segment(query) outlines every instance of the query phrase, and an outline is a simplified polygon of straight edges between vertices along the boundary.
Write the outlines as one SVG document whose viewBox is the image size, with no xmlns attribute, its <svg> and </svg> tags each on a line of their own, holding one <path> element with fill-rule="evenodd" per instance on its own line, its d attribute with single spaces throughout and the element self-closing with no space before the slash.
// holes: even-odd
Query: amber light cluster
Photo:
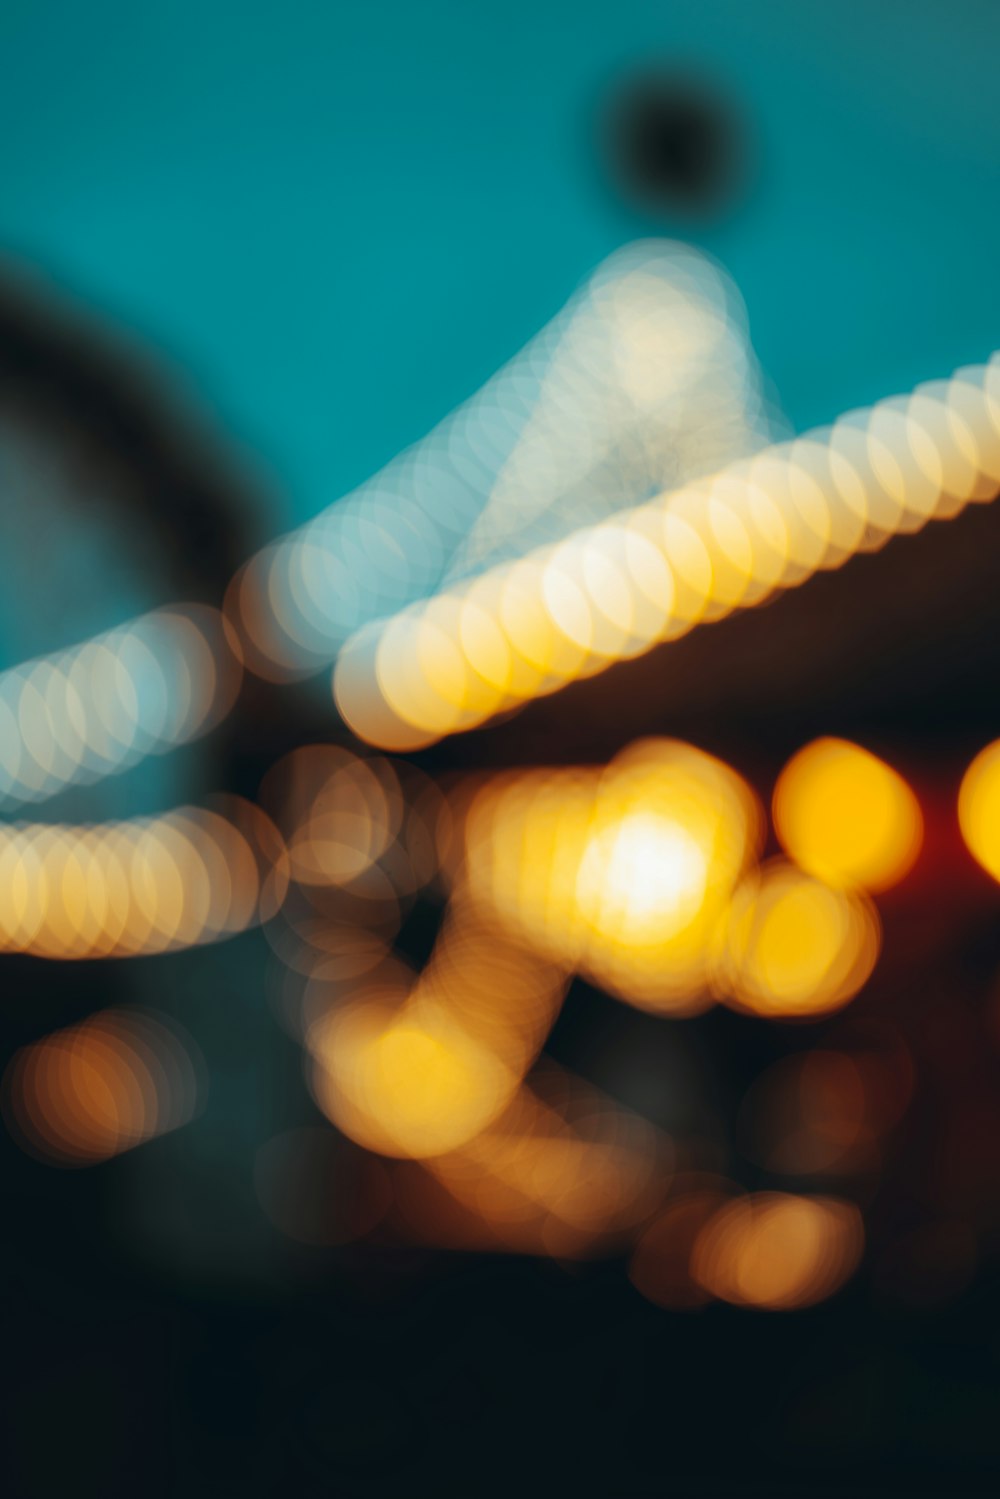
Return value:
<svg viewBox="0 0 1000 1499">
<path fill-rule="evenodd" d="M 387 749 L 412 749 L 474 726 L 732 612 L 761 602 L 824 569 L 837 568 L 855 553 L 880 547 L 893 536 L 957 514 L 967 503 L 994 499 L 1000 479 L 1000 355 L 987 366 L 962 369 L 953 377 L 839 419 L 833 427 L 775 446 L 516 559 L 496 566 L 358 632 L 340 656 L 333 680 L 338 710 L 361 738 Z"/>
<path fill-rule="evenodd" d="M 521 940 L 571 969 L 581 969 L 612 992 L 650 1009 L 684 1014 L 703 1006 L 716 930 L 738 881 L 759 848 L 762 818 L 755 797 L 739 776 L 713 758 L 677 741 L 648 741 L 629 748 L 605 769 L 576 768 L 515 773 L 490 780 L 475 796 L 464 819 L 465 859 L 460 875 L 474 903 L 490 911 Z"/>
<path fill-rule="evenodd" d="M 690 1014 L 719 999 L 764 1017 L 809 1019 L 842 1009 L 872 972 L 880 930 L 870 895 L 904 879 L 919 851 L 922 827 L 917 799 L 897 772 L 865 748 L 840 740 L 818 740 L 795 755 L 777 779 L 772 811 L 787 857 L 759 864 L 766 820 L 758 799 L 735 770 L 688 744 L 650 739 L 629 747 L 608 766 L 522 771 L 459 783 L 446 802 L 406 764 L 318 745 L 298 751 L 275 767 L 261 793 L 289 848 L 292 890 L 269 936 L 287 971 L 280 997 L 283 1016 L 303 1041 L 313 1096 L 332 1122 L 374 1162 L 352 1199 L 362 1207 L 357 1232 L 390 1231 L 418 1242 L 574 1258 L 631 1251 L 630 1275 L 642 1293 L 667 1306 L 718 1301 L 773 1310 L 809 1305 L 832 1294 L 856 1269 L 865 1239 L 859 1209 L 845 1197 L 796 1191 L 747 1194 L 736 1183 L 690 1171 L 691 1149 L 543 1054 L 573 971 L 580 971 L 623 1000 L 664 1016 Z M 861 1035 L 839 1049 L 817 1048 L 757 1080 L 741 1115 L 742 1149 L 775 1176 L 849 1178 L 869 1172 L 908 1101 L 913 1079 L 904 1053 L 883 1038 Z M 342 1242 L 347 1219 L 317 1224 L 307 1191 L 278 1191 L 274 1161 L 288 1159 L 291 1136 L 266 1147 L 258 1175 L 264 1210 L 296 1238 Z M 429 962 L 419 971 L 391 949 L 409 900 L 430 886 L 448 893 L 446 915 Z M 356 924 L 328 919 L 347 898 Z M 301 1165 L 323 1153 L 311 1138 Z"/>
<path fill-rule="evenodd" d="M 453 815 L 443 796 L 405 763 L 355 757 L 336 747 L 311 746 L 286 757 L 267 777 L 261 793 L 288 846 L 291 892 L 267 934 L 286 971 L 278 996 L 281 1016 L 305 1045 L 311 1089 L 321 1108 L 350 1140 L 399 1164 L 367 1175 L 358 1197 L 381 1218 L 391 1210 L 409 1239 L 575 1256 L 621 1238 L 654 1208 L 672 1147 L 654 1127 L 539 1055 L 562 1004 L 569 977 L 566 967 L 511 936 L 455 889 L 429 963 L 419 972 L 392 952 L 392 941 L 415 895 L 441 880 L 439 860 L 451 861 Z M 276 1142 L 262 1153 L 258 1184 L 264 1209 L 296 1238 L 344 1238 L 345 1222 L 317 1221 L 304 1192 L 298 1198 L 278 1190 L 272 1162 L 287 1153 L 287 1142 Z M 314 1141 L 307 1141 L 310 1157 L 323 1155 Z"/>
<path fill-rule="evenodd" d="M 471 899 L 520 940 L 641 1008 L 672 1015 L 695 1013 L 719 998 L 759 1015 L 785 1018 L 828 1013 L 850 1000 L 873 971 L 881 930 L 866 888 L 885 888 L 905 875 L 919 847 L 920 815 L 914 796 L 894 771 L 867 751 L 842 741 L 819 741 L 796 756 L 780 777 L 775 799 L 779 835 L 792 858 L 757 863 L 764 832 L 763 812 L 747 783 L 719 760 L 676 741 L 648 740 L 628 748 L 604 770 L 580 768 L 513 773 L 495 778 L 476 792 L 464 816 L 465 859 L 460 875 Z"/>
<path fill-rule="evenodd" d="M 651 1125 L 569 1072 L 538 1058 L 565 995 L 566 973 L 504 937 L 502 931 L 453 905 L 428 966 L 419 974 L 387 959 L 362 981 L 340 986 L 335 1003 L 324 1012 L 314 1005 L 306 1034 L 313 1092 L 321 1107 L 347 1136 L 381 1155 L 421 1164 L 395 1169 L 396 1210 L 409 1236 L 458 1247 L 494 1248 L 570 1257 L 594 1253 L 632 1231 L 658 1202 L 672 1155 L 671 1143 Z"/>
<path fill-rule="evenodd" d="M 191 1041 L 170 1021 L 139 1008 L 100 1011 L 79 1024 L 54 1032 L 16 1053 L 3 1077 L 2 1100 L 7 1123 L 23 1147 L 49 1164 L 82 1167 L 104 1161 L 188 1123 L 201 1105 L 203 1065 Z"/>
<path fill-rule="evenodd" d="M 291 753 L 267 774 L 256 809 L 243 804 L 97 829 L 8 828 L 0 855 L 17 918 L 7 945 L 50 956 L 120 956 L 208 940 L 261 919 L 286 975 L 279 994 L 282 1016 L 304 1045 L 310 1087 L 320 1108 L 357 1149 L 346 1207 L 317 1209 L 316 1194 L 344 1157 L 314 1130 L 282 1137 L 263 1148 L 255 1178 L 263 1207 L 284 1232 L 316 1244 L 387 1232 L 413 1242 L 575 1259 L 624 1252 L 637 1290 L 664 1307 L 720 1301 L 779 1312 L 831 1296 L 857 1268 L 865 1239 L 861 1217 L 844 1184 L 869 1181 L 914 1089 L 913 1066 L 898 1036 L 857 1029 L 773 1066 L 750 1087 L 737 1122 L 743 1156 L 795 1189 L 752 1193 L 697 1166 L 697 1152 L 544 1054 L 575 970 L 629 1003 L 664 1016 L 691 1014 L 718 1000 L 762 1017 L 811 1019 L 842 1011 L 873 969 L 880 931 L 872 898 L 905 878 L 920 852 L 923 818 L 903 777 L 866 748 L 823 738 L 797 752 L 776 779 L 771 814 L 785 856 L 759 863 L 767 820 L 755 793 L 734 769 L 688 744 L 652 739 L 632 745 L 607 766 L 521 771 L 461 782 L 446 796 L 410 764 L 316 744 Z M 155 1026 L 99 1017 L 19 1052 L 5 1080 L 5 1111 L 17 1138 L 42 1159 L 81 1164 L 103 1160 L 191 1117 L 163 1102 L 190 1092 L 151 1089 Z M 958 815 L 969 846 L 989 869 L 1000 829 L 1000 753 L 994 745 L 975 758 L 961 786 Z M 410 909 L 427 896 L 449 901 L 431 959 L 419 970 L 392 948 Z M 839 1193 L 802 1191 L 802 1177 L 830 1180 Z"/>
</svg>

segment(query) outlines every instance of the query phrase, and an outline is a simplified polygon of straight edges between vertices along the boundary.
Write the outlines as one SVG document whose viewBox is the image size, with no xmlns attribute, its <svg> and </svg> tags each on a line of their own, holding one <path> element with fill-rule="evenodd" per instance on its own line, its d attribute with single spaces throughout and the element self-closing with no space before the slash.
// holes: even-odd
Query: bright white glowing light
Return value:
<svg viewBox="0 0 1000 1499">
<path fill-rule="evenodd" d="M 702 907 L 710 870 L 704 847 L 679 823 L 653 813 L 635 812 L 590 839 L 583 856 L 577 886 L 577 900 L 598 926 L 617 925 L 622 941 L 654 930 L 666 939 L 691 924 Z"/>
</svg>

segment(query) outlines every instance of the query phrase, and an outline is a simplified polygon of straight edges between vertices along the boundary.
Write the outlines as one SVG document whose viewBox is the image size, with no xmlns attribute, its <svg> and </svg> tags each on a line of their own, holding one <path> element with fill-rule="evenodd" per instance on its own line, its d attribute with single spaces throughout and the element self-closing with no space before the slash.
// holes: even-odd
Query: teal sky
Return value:
<svg viewBox="0 0 1000 1499">
<path fill-rule="evenodd" d="M 687 63 L 725 88 L 754 129 L 758 168 L 740 213 L 696 239 L 723 260 L 743 290 L 758 352 L 796 427 L 827 421 L 842 410 L 985 357 L 1000 344 L 1000 280 L 995 271 L 1000 220 L 1000 111 L 995 107 L 1000 8 L 993 0 L 836 0 L 704 0 L 700 2 L 516 0 L 501 7 L 447 4 L 90 0 L 87 4 L 0 0 L 0 249 L 11 263 L 58 284 L 155 351 L 265 482 L 274 529 L 307 517 L 365 477 L 469 394 L 550 316 L 589 268 L 617 245 L 642 234 L 685 230 L 641 219 L 621 206 L 599 171 L 587 138 L 591 109 L 608 77 L 643 58 Z"/>
</svg>

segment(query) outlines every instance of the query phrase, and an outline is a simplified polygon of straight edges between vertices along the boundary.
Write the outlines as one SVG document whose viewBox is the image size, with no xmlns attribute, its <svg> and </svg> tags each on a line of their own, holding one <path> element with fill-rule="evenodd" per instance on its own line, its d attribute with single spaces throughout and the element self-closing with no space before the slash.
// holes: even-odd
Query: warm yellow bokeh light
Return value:
<svg viewBox="0 0 1000 1499">
<path fill-rule="evenodd" d="M 403 1006 L 391 1012 L 370 1001 L 335 1013 L 315 1027 L 309 1042 L 317 1061 L 314 1084 L 319 1102 L 338 1127 L 361 1144 L 384 1155 L 419 1158 L 433 1156 L 459 1148 L 485 1128 L 509 1101 L 520 1079 L 440 1006 Z"/>
<path fill-rule="evenodd" d="M 829 887 L 781 861 L 774 861 L 746 880 L 734 897 L 719 961 L 720 986 L 736 1004 L 762 1016 L 777 1018 L 821 1014 L 840 1007 L 855 995 L 872 972 L 879 950 L 880 932 L 873 906 L 860 895 Z"/>
<path fill-rule="evenodd" d="M 813 1198 L 782 1193 L 761 1193 L 737 1199 L 719 1209 L 700 1231 L 692 1249 L 691 1267 L 696 1281 L 713 1295 L 732 1304 L 772 1310 L 788 1310 L 817 1303 L 834 1293 L 857 1267 L 863 1245 L 863 1229 L 859 1210 L 852 1204 L 833 1198 Z"/>
<path fill-rule="evenodd" d="M 622 999 L 656 1012 L 691 1013 L 711 1002 L 707 982 L 716 933 L 737 882 L 757 850 L 760 827 L 759 807 L 748 787 L 727 765 L 679 741 L 650 739 L 630 746 L 603 770 L 584 768 L 525 772 L 494 778 L 474 798 L 465 820 L 465 866 L 461 876 L 474 903 L 500 921 L 516 937 L 571 969 L 580 969 Z"/>
<path fill-rule="evenodd" d="M 959 822 L 964 839 L 971 853 L 995 880 L 1000 881 L 1000 739 L 980 751 L 969 767 L 961 784 L 958 802 Z"/>
<path fill-rule="evenodd" d="M 550 962 L 518 946 L 460 902 L 453 903 L 429 961 L 419 976 L 399 961 L 387 960 L 352 986 L 341 977 L 327 984 L 320 973 L 308 981 L 303 1008 L 306 1044 L 314 1060 L 313 1085 L 319 1105 L 340 1128 L 359 1143 L 384 1155 L 422 1159 L 458 1149 L 482 1131 L 507 1106 L 538 1054 L 558 1012 L 566 985 L 566 975 Z"/>
<path fill-rule="evenodd" d="M 861 887 L 875 893 L 898 883 L 911 868 L 919 852 L 923 827 L 919 803 L 907 783 L 886 763 L 860 746 L 838 738 L 822 738 L 804 747 L 784 767 L 775 789 L 773 805 L 775 828 L 786 851 L 801 867 L 831 884 Z"/>
</svg>

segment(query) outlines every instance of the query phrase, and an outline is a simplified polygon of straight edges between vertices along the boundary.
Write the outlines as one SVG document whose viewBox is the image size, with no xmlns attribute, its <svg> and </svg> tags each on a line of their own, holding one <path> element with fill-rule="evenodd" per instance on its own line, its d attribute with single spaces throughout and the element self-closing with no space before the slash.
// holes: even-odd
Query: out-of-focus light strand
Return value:
<svg viewBox="0 0 1000 1499">
<path fill-rule="evenodd" d="M 85 827 L 54 824 L 17 824 L 0 827 L 0 950 L 54 959 L 88 959 L 147 955 L 212 942 L 244 930 L 273 914 L 285 896 L 287 859 L 275 828 L 259 809 L 237 798 L 222 798 L 219 811 L 191 807 L 155 817 Z"/>
<path fill-rule="evenodd" d="M 515 943 L 471 913 L 452 910 L 425 970 L 417 977 L 403 963 L 384 963 L 309 1025 L 305 1043 L 314 1060 L 313 1087 L 319 1104 L 339 1128 L 357 1142 L 381 1154 L 421 1159 L 458 1149 L 489 1126 L 507 1107 L 548 1034 L 565 992 L 567 974 Z"/>
<path fill-rule="evenodd" d="M 616 252 L 598 268 L 564 310 L 477 394 L 387 468 L 304 526 L 250 558 L 229 589 L 226 608 L 251 669 L 274 680 L 286 680 L 329 666 L 348 637 L 371 620 L 395 613 L 417 598 L 428 597 L 446 581 L 564 535 L 585 520 L 593 521 L 761 447 L 775 435 L 736 290 L 722 271 L 692 247 L 667 241 L 643 241 Z"/>
<path fill-rule="evenodd" d="M 1000 353 L 987 365 L 960 370 L 953 378 L 842 418 L 831 427 L 787 442 L 499 567 L 357 632 L 340 656 L 334 675 L 334 694 L 343 717 L 362 738 L 386 748 L 413 749 L 466 729 L 685 633 L 696 625 L 755 604 L 894 536 L 958 514 L 966 503 L 993 498 L 1000 486 Z"/>
<path fill-rule="evenodd" d="M 206 732 L 228 712 L 237 694 L 242 672 L 219 611 L 200 606 L 182 606 L 153 612 L 77 646 L 0 672 L 0 805 L 40 802 L 71 784 L 93 781 L 124 770 L 150 754 L 161 754 Z"/>
</svg>

